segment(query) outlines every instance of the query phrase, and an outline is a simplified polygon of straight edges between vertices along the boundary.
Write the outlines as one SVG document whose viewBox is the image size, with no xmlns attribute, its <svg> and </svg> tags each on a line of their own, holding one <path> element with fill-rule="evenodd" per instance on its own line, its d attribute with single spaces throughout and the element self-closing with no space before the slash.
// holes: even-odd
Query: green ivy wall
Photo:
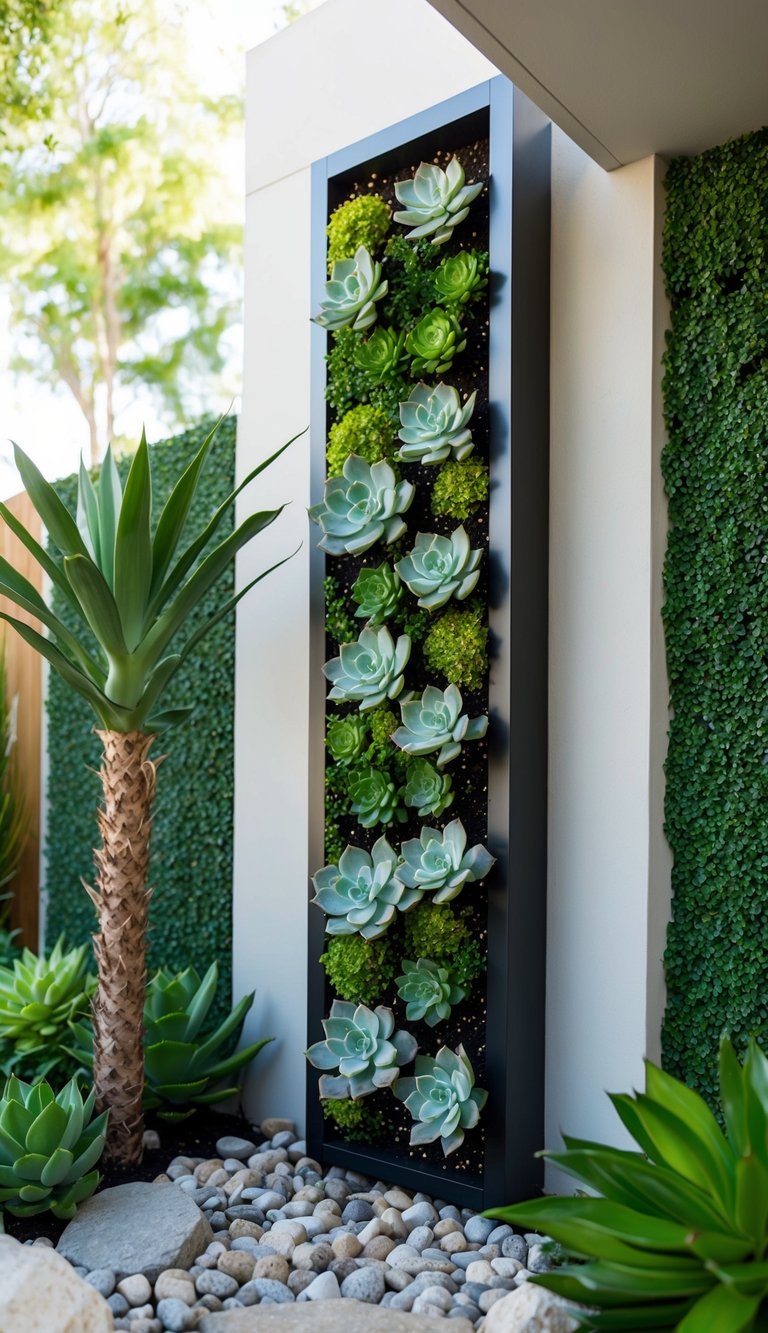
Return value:
<svg viewBox="0 0 768 1333">
<path fill-rule="evenodd" d="M 219 1017 L 228 1009 L 231 986 L 231 918 L 234 761 L 234 617 L 229 617 L 212 631 L 197 654 L 178 674 L 170 702 L 197 705 L 191 720 L 156 743 L 155 752 L 166 756 L 159 770 L 149 878 L 155 890 L 150 910 L 150 967 L 178 970 L 191 963 L 202 972 L 214 958 L 219 960 L 221 980 L 217 1004 Z M 93 732 L 94 719 L 88 707 L 51 672 L 47 705 L 49 770 L 47 787 L 46 880 L 47 895 L 46 938 L 49 946 L 62 932 L 71 945 L 89 939 L 96 916 L 80 881 L 90 879 L 100 785 L 97 774 L 101 747 Z M 229 418 L 218 431 L 190 517 L 192 526 L 201 525 L 234 488 L 236 420 Z M 151 447 L 155 502 L 161 501 L 209 432 L 212 422 L 205 423 Z M 234 571 L 224 574 L 189 620 L 190 633 L 234 590 Z M 76 502 L 76 477 L 70 477 L 56 487 L 68 506 Z M 72 625 L 61 597 L 53 594 L 56 613 Z M 232 529 L 232 514 L 226 517 L 217 538 Z M 123 477 L 129 464 L 120 464 Z"/>
<path fill-rule="evenodd" d="M 663 267 L 671 300 L 671 323 L 665 367 L 665 401 L 669 438 L 663 461 L 671 527 L 666 567 L 666 626 L 672 714 L 667 772 L 667 833 L 674 854 L 673 915 L 666 957 L 668 1004 L 663 1031 L 665 1065 L 711 1099 L 715 1095 L 717 1046 L 722 1030 L 729 1029 L 741 1046 L 750 1032 L 768 1038 L 766 946 L 768 939 L 768 266 L 768 129 L 690 159 L 674 161 L 669 170 Z"/>
</svg>

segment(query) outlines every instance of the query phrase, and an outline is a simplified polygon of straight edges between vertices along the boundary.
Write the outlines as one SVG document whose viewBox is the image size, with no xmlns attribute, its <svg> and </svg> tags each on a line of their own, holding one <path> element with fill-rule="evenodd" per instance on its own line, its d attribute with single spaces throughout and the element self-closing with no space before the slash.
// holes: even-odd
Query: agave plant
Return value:
<svg viewBox="0 0 768 1333">
<path fill-rule="evenodd" d="M 487 733 L 488 719 L 485 715 L 471 719 L 462 712 L 463 702 L 458 686 L 451 684 L 444 691 L 434 686 L 427 686 L 419 699 L 410 695 L 400 701 L 402 724 L 392 735 L 393 742 L 409 754 L 419 756 L 439 751 L 436 762 L 440 769 L 458 756 L 465 741 L 481 739 Z"/>
<path fill-rule="evenodd" d="M 440 773 L 427 759 L 414 759 L 408 763 L 406 784 L 403 795 L 405 805 L 416 809 L 418 815 L 423 819 L 430 816 L 439 817 L 455 800 L 455 793 L 452 789 L 452 781 L 449 775 Z"/>
<path fill-rule="evenodd" d="M 464 1132 L 476 1126 L 487 1098 L 487 1092 L 474 1087 L 474 1070 L 463 1048 L 460 1044 L 455 1052 L 443 1046 L 434 1057 L 418 1056 L 415 1077 L 400 1078 L 394 1089 L 395 1097 L 405 1102 L 415 1121 L 410 1137 L 410 1146 L 422 1146 L 440 1139 L 445 1156 L 458 1149 L 464 1139 Z"/>
<path fill-rule="evenodd" d="M 645 1094 L 611 1096 L 622 1122 L 641 1150 L 637 1153 L 565 1136 L 566 1151 L 543 1154 L 600 1196 L 542 1198 L 489 1213 L 524 1228 L 541 1227 L 565 1249 L 570 1262 L 532 1280 L 593 1311 L 574 1310 L 573 1315 L 592 1329 L 678 1329 L 682 1333 L 735 1333 L 766 1328 L 768 1306 L 768 1061 L 753 1039 L 742 1066 L 727 1038 L 720 1046 L 720 1087 L 725 1134 L 702 1098 L 679 1081 L 647 1061 Z"/>
<path fill-rule="evenodd" d="M 452 1006 L 459 1003 L 467 994 L 457 983 L 451 970 L 428 959 L 421 958 L 416 961 L 403 960 L 403 974 L 396 978 L 399 998 L 406 1002 L 406 1018 L 410 1021 L 425 1021 L 430 1028 L 449 1018 Z"/>
<path fill-rule="evenodd" d="M 402 863 L 397 874 L 405 885 L 434 895 L 432 901 L 438 904 L 449 901 L 459 894 L 465 883 L 481 881 L 488 873 L 496 860 L 480 843 L 465 852 L 467 836 L 462 822 L 457 819 L 449 823 L 443 832 L 429 827 L 422 828 L 418 839 L 409 839 L 401 845 Z"/>
<path fill-rule="evenodd" d="M 416 1054 L 417 1044 L 412 1035 L 403 1030 L 394 1031 L 394 1017 L 391 1009 L 379 1006 L 372 1010 L 366 1006 L 335 999 L 332 1004 L 330 1015 L 322 1024 L 326 1039 L 311 1046 L 305 1054 L 313 1066 L 324 1071 L 338 1070 L 334 1078 L 324 1072 L 319 1081 L 319 1094 L 322 1099 L 360 1098 L 393 1084 L 398 1078 L 401 1066 L 408 1064 Z"/>
<path fill-rule="evenodd" d="M 69 1023 L 87 1013 L 96 982 L 96 977 L 88 973 L 88 949 L 85 945 L 67 952 L 60 937 L 48 955 L 37 956 L 27 948 L 6 966 L 0 967 L 0 1043 L 9 1052 L 3 1060 L 3 1072 L 9 1074 L 16 1068 L 24 1071 L 34 1068 L 36 1073 L 47 1073 L 66 1058 L 62 1043 L 69 1033 Z"/>
<path fill-rule="evenodd" d="M 361 570 L 351 590 L 353 599 L 359 604 L 354 616 L 365 618 L 371 626 L 381 625 L 395 613 L 402 598 L 403 591 L 399 574 L 385 561 L 376 568 L 365 567 Z"/>
<path fill-rule="evenodd" d="M 426 532 L 417 534 L 414 548 L 396 564 L 395 569 L 410 591 L 418 597 L 418 605 L 431 611 L 443 606 L 452 596 L 461 601 L 469 596 L 478 582 L 482 549 L 473 550 L 464 527 L 460 525 L 449 538 Z"/>
<path fill-rule="evenodd" d="M 336 763 L 347 766 L 361 756 L 366 744 L 368 733 L 366 720 L 357 713 L 334 719 L 329 724 L 326 736 L 326 742 L 329 753 Z"/>
<path fill-rule="evenodd" d="M 449 308 L 465 305 L 482 291 L 487 285 L 487 262 L 482 261 L 476 251 L 462 251 L 453 256 L 446 256 L 435 271 L 433 280 L 438 302 Z"/>
<path fill-rule="evenodd" d="M 451 457 L 458 461 L 466 458 L 474 448 L 471 431 L 468 426 L 474 410 L 476 391 L 462 404 L 457 389 L 442 382 L 432 389 L 424 383 L 416 384 L 407 400 L 399 405 L 401 425 L 398 437 L 402 443 L 398 456 L 403 462 L 440 463 Z"/>
<path fill-rule="evenodd" d="M 348 326 L 359 332 L 371 326 L 377 319 L 376 303 L 387 293 L 389 283 L 381 277 L 381 264 L 374 261 L 365 246 L 359 246 L 353 258 L 339 260 L 334 263 L 330 280 L 326 283 L 320 314 L 314 317 L 314 322 L 331 331 L 337 331 Z"/>
<path fill-rule="evenodd" d="M 433 245 L 444 244 L 452 235 L 453 229 L 468 216 L 469 206 L 482 190 L 484 182 L 465 185 L 465 172 L 455 156 L 444 171 L 435 164 L 421 163 L 412 179 L 395 183 L 395 192 L 398 202 L 406 206 L 393 214 L 394 220 L 411 228 L 405 239 L 412 240 L 429 237 Z"/>
<path fill-rule="evenodd" d="M 405 345 L 405 333 L 378 326 L 371 334 L 369 338 L 356 346 L 353 353 L 353 359 L 356 366 L 365 372 L 372 383 L 379 384 L 393 378 L 401 373 L 407 360 Z"/>
<path fill-rule="evenodd" d="M 332 685 L 328 698 L 334 700 L 359 703 L 360 710 L 367 710 L 383 703 L 386 698 L 394 699 L 401 693 L 404 683 L 403 670 L 410 657 L 411 641 L 408 635 L 401 635 L 395 643 L 386 625 L 377 629 L 365 626 L 355 643 L 341 645 L 339 657 L 332 659 L 323 666 L 323 672 Z"/>
<path fill-rule="evenodd" d="M 329 478 L 325 484 L 323 500 L 309 508 L 309 517 L 321 527 L 323 535 L 318 547 L 332 555 L 361 554 L 380 539 L 390 543 L 402 536 L 406 526 L 401 516 L 410 506 L 414 493 L 414 485 L 404 481 L 398 483 L 393 470 L 387 462 L 380 461 L 371 465 L 358 455 L 352 454 L 344 462 L 341 476 Z"/>
<path fill-rule="evenodd" d="M 351 810 L 363 828 L 371 828 L 378 824 L 387 826 L 396 821 L 402 823 L 408 818 L 400 803 L 401 790 L 385 771 L 369 765 L 352 771 L 349 778 L 348 791 L 351 803 Z"/>
<path fill-rule="evenodd" d="M 398 855 L 383 835 L 374 844 L 370 854 L 360 847 L 348 846 L 342 854 L 338 864 L 324 867 L 313 876 L 312 881 L 316 891 L 313 901 L 327 916 L 326 933 L 334 935 L 350 935 L 359 933 L 364 939 L 373 939 L 383 934 L 394 919 L 397 911 L 406 911 L 422 898 L 421 890 L 407 889 L 397 877 Z"/>
<path fill-rule="evenodd" d="M 405 346 L 412 359 L 411 370 L 414 376 L 425 374 L 442 374 L 450 368 L 456 355 L 466 349 L 466 340 L 456 317 L 437 306 L 425 314 L 408 334 Z"/>
<path fill-rule="evenodd" d="M 84 1100 L 74 1078 L 57 1095 L 45 1080 L 32 1085 L 11 1076 L 0 1098 L 0 1205 L 16 1216 L 30 1216 L 49 1210 L 57 1217 L 68 1220 L 74 1216 L 78 1204 L 92 1195 L 101 1178 L 95 1166 L 103 1154 L 108 1111 L 92 1119 L 95 1102 L 95 1090 Z"/>
<path fill-rule="evenodd" d="M 99 981 L 94 1003 L 94 1078 L 99 1106 L 111 1106 L 106 1155 L 125 1162 L 142 1159 L 143 1011 L 146 976 L 145 952 L 149 897 L 146 883 L 156 767 L 148 755 L 157 732 L 185 720 L 192 708 L 162 707 L 162 699 L 183 663 L 267 570 L 210 614 L 195 631 L 184 634 L 185 626 L 205 595 L 232 564 L 237 551 L 278 517 L 280 508 L 254 513 L 223 540 L 217 540 L 223 518 L 230 513 L 237 495 L 289 446 L 284 446 L 254 469 L 197 531 L 188 531 L 188 518 L 215 431 L 210 434 L 166 499 L 153 532 L 150 454 L 144 436 L 134 456 L 124 489 L 109 449 L 96 486 L 81 466 L 76 517 L 70 513 L 30 459 L 17 446 L 14 457 L 23 483 L 55 550 L 49 555 L 4 504 L 0 514 L 63 597 L 82 629 L 82 640 L 51 612 L 33 586 L 6 561 L 0 561 L 0 593 L 43 623 L 49 637 L 4 612 L 0 614 L 96 712 L 104 754 L 100 773 L 104 798 L 98 817 L 103 844 L 96 852 L 96 887 L 89 890 L 100 920 L 94 941 Z"/>
</svg>

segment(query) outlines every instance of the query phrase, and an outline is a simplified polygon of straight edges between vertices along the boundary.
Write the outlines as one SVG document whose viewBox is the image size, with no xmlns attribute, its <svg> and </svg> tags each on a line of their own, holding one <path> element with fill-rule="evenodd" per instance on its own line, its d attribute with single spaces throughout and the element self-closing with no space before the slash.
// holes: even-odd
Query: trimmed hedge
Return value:
<svg viewBox="0 0 768 1333">
<path fill-rule="evenodd" d="M 665 365 L 665 402 L 669 439 L 663 461 L 671 527 L 667 558 L 665 616 L 672 713 L 667 774 L 667 833 L 674 854 L 673 915 L 666 955 L 668 1005 L 662 1032 L 665 1066 L 715 1103 L 717 1045 L 725 1028 L 742 1047 L 748 1034 L 768 1038 L 766 947 L 768 940 L 768 275 L 768 129 L 690 159 L 672 162 L 667 177 L 668 201 L 664 245 L 664 268 L 672 309 Z"/>
<path fill-rule="evenodd" d="M 163 966 L 176 971 L 192 963 L 202 974 L 215 958 L 221 970 L 215 1017 L 222 1018 L 230 1005 L 232 933 L 231 916 L 234 768 L 234 616 L 230 616 L 210 633 L 197 655 L 179 671 L 168 703 L 196 702 L 196 712 L 187 723 L 155 742 L 154 755 L 166 755 L 159 770 L 151 849 L 150 882 L 154 887 L 150 913 L 149 969 Z M 47 704 L 49 769 L 48 786 L 46 935 L 49 946 L 62 932 L 71 946 L 88 939 L 94 928 L 95 912 L 79 881 L 92 878 L 92 852 L 97 836 L 96 811 L 101 791 L 98 775 L 101 747 L 93 732 L 94 718 L 87 705 L 51 671 Z M 222 423 L 207 462 L 189 523 L 204 522 L 234 488 L 236 421 L 230 417 Z M 162 502 L 175 480 L 202 443 L 214 423 L 206 422 L 151 448 L 155 503 Z M 234 591 L 234 571 L 227 571 L 189 619 L 191 631 Z M 57 484 L 58 492 L 70 507 L 76 502 L 76 476 Z M 61 594 L 54 594 L 55 612 L 71 625 Z M 220 534 L 232 531 L 233 512 L 223 519 Z M 123 478 L 131 460 L 119 464 Z"/>
</svg>

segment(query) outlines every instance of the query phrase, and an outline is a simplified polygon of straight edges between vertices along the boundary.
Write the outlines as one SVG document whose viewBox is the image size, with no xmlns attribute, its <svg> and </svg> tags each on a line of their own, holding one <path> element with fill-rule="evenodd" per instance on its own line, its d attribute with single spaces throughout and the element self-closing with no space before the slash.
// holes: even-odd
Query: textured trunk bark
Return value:
<svg viewBox="0 0 768 1333">
<path fill-rule="evenodd" d="M 104 803 L 98 814 L 103 846 L 95 852 L 96 884 L 89 892 L 99 915 L 99 933 L 93 937 L 99 984 L 93 1004 L 94 1050 L 94 1081 L 99 1109 L 110 1109 L 106 1156 L 113 1161 L 140 1162 L 143 1130 L 142 1103 L 144 1072 L 143 1049 L 143 1014 L 146 980 L 146 933 L 150 895 L 147 882 L 152 803 L 155 789 L 156 766 L 147 756 L 154 737 L 137 732 L 98 731 L 104 751 L 101 769 Z"/>
</svg>

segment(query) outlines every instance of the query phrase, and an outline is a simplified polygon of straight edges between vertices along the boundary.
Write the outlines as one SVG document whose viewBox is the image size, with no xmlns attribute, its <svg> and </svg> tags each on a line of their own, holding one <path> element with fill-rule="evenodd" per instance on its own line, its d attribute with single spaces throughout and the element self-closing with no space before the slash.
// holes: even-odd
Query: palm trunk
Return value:
<svg viewBox="0 0 768 1333">
<path fill-rule="evenodd" d="M 144 1075 L 143 1044 L 143 1012 L 146 982 L 146 934 L 150 894 L 147 882 L 152 803 L 155 787 L 156 766 L 147 756 L 154 737 L 138 732 L 98 731 L 104 750 L 100 773 L 104 803 L 98 814 L 103 847 L 95 851 L 96 887 L 89 891 L 99 916 L 99 933 L 93 937 L 98 971 L 98 987 L 93 1004 L 94 1051 L 93 1071 L 99 1109 L 110 1109 L 106 1155 L 111 1161 L 141 1162 L 143 1129 L 142 1102 Z"/>
</svg>

